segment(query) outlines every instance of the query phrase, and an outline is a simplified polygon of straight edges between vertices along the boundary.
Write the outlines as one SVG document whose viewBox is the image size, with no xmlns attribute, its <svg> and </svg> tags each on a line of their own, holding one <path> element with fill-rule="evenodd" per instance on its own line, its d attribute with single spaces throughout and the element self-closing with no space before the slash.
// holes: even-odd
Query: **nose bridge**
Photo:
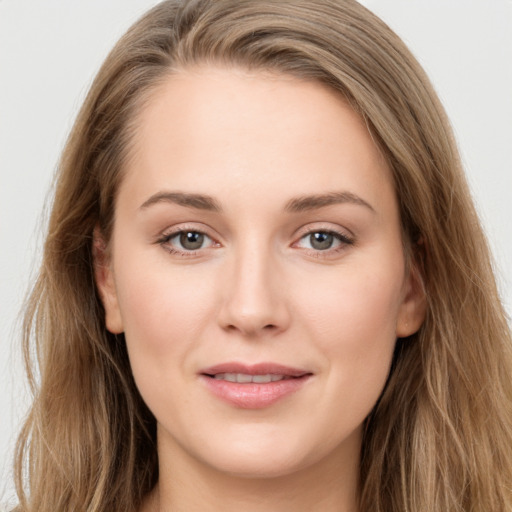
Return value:
<svg viewBox="0 0 512 512">
<path fill-rule="evenodd" d="M 224 276 L 226 287 L 220 317 L 220 321 L 223 327 L 241 332 L 246 335 L 257 335 L 266 332 L 277 332 L 286 328 L 289 321 L 289 314 L 285 298 L 284 284 L 277 260 L 269 244 L 264 243 L 255 235 L 237 245 L 231 256 L 228 271 L 229 275 Z"/>
</svg>

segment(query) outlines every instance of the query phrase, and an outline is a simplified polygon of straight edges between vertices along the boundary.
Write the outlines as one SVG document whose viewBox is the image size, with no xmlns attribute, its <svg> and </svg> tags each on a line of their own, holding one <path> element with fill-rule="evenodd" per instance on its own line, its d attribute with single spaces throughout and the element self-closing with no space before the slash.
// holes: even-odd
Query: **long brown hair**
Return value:
<svg viewBox="0 0 512 512">
<path fill-rule="evenodd" d="M 94 282 L 92 255 L 93 231 L 98 225 L 107 241 L 111 232 L 117 190 L 130 149 L 138 113 L 156 85 L 181 68 L 209 63 L 275 71 L 322 82 L 342 94 L 362 117 L 391 165 L 399 203 L 406 252 L 422 274 L 427 298 L 427 318 L 418 333 L 397 343 L 391 374 L 381 398 L 366 421 L 360 468 L 360 512 L 421 511 L 437 512 L 484 511 L 512 511 L 512 344 L 510 332 L 497 292 L 486 242 L 470 197 L 449 123 L 426 75 L 400 39 L 383 22 L 353 0 L 166 0 L 154 8 L 132 27 L 111 52 L 95 80 L 73 128 L 60 162 L 41 270 L 26 309 L 24 348 L 35 400 L 17 445 L 16 478 L 21 511 L 136 511 L 158 478 L 154 418 L 142 401 L 133 382 L 123 338 L 112 335 L 105 329 L 103 309 Z M 37 371 L 31 370 L 31 355 L 37 360 Z"/>
</svg>

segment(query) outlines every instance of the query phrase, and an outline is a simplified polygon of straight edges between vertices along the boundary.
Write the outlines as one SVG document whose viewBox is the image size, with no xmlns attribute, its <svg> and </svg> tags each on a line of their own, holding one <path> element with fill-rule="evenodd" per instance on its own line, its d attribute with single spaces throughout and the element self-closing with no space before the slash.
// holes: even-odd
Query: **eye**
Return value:
<svg viewBox="0 0 512 512">
<path fill-rule="evenodd" d="M 353 244 L 353 240 L 345 235 L 337 232 L 326 230 L 318 230 L 316 231 L 312 231 L 301 237 L 297 244 L 298 247 L 317 251 L 323 251 L 336 250 L 342 248 L 343 246 Z"/>
<path fill-rule="evenodd" d="M 180 245 L 180 249 L 191 251 L 196 250 L 202 248 L 205 241 L 208 237 L 202 233 L 193 231 L 183 231 L 173 236 L 169 241 L 172 243 Z"/>
<path fill-rule="evenodd" d="M 207 235 L 199 230 L 184 230 L 176 231 L 170 234 L 165 235 L 157 242 L 172 253 L 183 254 L 191 254 L 199 250 L 214 246 L 215 242 Z"/>
<path fill-rule="evenodd" d="M 338 241 L 332 233 L 324 232 L 316 232 L 310 234 L 305 237 L 309 243 L 310 247 L 316 250 L 326 250 L 332 248 L 333 244 Z"/>
</svg>

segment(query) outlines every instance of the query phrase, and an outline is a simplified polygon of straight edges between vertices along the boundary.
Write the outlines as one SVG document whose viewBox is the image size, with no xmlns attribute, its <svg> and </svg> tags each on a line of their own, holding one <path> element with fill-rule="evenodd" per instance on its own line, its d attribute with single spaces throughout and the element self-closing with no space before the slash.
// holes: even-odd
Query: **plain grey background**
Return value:
<svg viewBox="0 0 512 512">
<path fill-rule="evenodd" d="M 0 382 L 0 501 L 4 489 L 5 499 L 13 495 L 10 468 L 15 435 L 27 406 L 27 396 L 20 356 L 18 314 L 25 293 L 39 261 L 43 230 L 42 209 L 58 157 L 79 106 L 95 73 L 109 50 L 130 24 L 157 1 L 152 0 L 0 0 Z M 472 191 L 494 252 L 500 289 L 509 317 L 512 309 L 512 0 L 365 0 L 361 2 L 379 15 L 405 40 L 429 74 L 452 120 Z"/>
</svg>

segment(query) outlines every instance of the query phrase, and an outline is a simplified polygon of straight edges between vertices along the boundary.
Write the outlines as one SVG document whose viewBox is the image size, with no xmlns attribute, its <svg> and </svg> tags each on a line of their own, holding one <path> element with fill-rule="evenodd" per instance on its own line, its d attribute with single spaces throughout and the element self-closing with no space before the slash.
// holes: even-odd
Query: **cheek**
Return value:
<svg viewBox="0 0 512 512">
<path fill-rule="evenodd" d="M 302 329 L 309 330 L 311 338 L 315 339 L 318 348 L 324 356 L 326 366 L 330 367 L 329 377 L 333 389 L 351 390 L 352 396 L 346 396 L 345 399 L 359 401 L 371 407 L 380 394 L 387 377 L 396 341 L 396 322 L 401 302 L 403 272 L 400 266 L 391 265 L 386 272 L 382 272 L 382 267 L 374 266 L 374 270 L 351 268 L 350 272 L 340 272 L 339 279 L 332 279 L 324 284 L 322 293 L 311 294 L 312 286 L 306 287 L 300 292 L 303 297 L 300 316 L 303 320 Z"/>
<path fill-rule="evenodd" d="M 350 269 L 350 272 L 340 272 L 339 278 L 330 276 L 323 285 L 318 280 L 315 285 L 318 292 L 312 293 L 315 288 L 311 283 L 305 285 L 300 293 L 303 298 L 301 302 L 302 315 L 306 318 L 309 325 L 314 325 L 317 332 L 326 340 L 332 340 L 336 345 L 335 340 L 349 337 L 370 344 L 382 338 L 395 338 L 395 327 L 401 301 L 401 292 L 403 275 L 399 271 L 386 273 L 364 269 Z"/>
<path fill-rule="evenodd" d="M 199 338 L 198 334 L 211 316 L 213 287 L 210 282 L 211 278 L 207 271 L 198 276 L 197 269 L 194 274 L 187 268 L 175 268 L 157 261 L 147 265 L 145 270 L 127 260 L 116 277 L 119 284 L 117 290 L 125 334 L 133 366 L 137 366 L 138 360 L 152 359 L 163 364 L 170 357 L 180 361 L 184 353 L 192 348 Z"/>
<path fill-rule="evenodd" d="M 184 267 L 177 269 L 160 260 L 147 265 L 142 269 L 137 265 L 131 265 L 130 260 L 125 260 L 116 277 L 119 283 L 118 292 L 126 342 L 132 371 L 136 384 L 145 402 L 157 418 L 175 417 L 184 409 L 188 388 L 184 387 L 191 383 L 190 362 L 202 339 L 201 333 L 205 331 L 204 325 L 212 318 L 212 289 L 208 275 L 193 275 Z"/>
</svg>

